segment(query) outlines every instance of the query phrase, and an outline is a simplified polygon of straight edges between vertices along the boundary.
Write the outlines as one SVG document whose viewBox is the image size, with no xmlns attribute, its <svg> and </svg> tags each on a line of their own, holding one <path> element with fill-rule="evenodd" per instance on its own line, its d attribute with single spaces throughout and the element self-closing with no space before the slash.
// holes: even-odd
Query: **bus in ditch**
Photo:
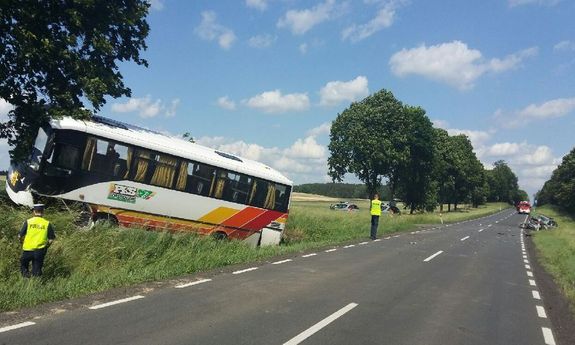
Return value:
<svg viewBox="0 0 575 345">
<path fill-rule="evenodd" d="M 78 120 L 65 117 L 40 128 L 28 161 L 11 165 L 6 182 L 6 189 L 13 202 L 31 207 L 37 195 L 84 203 L 89 207 L 91 222 L 108 221 L 126 227 L 137 227 L 171 232 L 192 231 L 217 237 L 244 240 L 253 246 L 279 244 L 287 221 L 293 183 L 279 172 L 261 163 L 187 141 L 99 116 L 94 116 L 89 120 Z"/>
</svg>

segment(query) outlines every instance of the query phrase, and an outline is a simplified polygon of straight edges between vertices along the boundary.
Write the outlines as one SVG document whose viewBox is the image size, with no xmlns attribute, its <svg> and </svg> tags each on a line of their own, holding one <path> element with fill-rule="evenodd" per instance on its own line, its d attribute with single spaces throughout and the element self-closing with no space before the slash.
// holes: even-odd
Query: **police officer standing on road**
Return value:
<svg viewBox="0 0 575 345">
<path fill-rule="evenodd" d="M 29 266 L 30 261 L 32 261 L 32 276 L 41 276 L 44 259 L 48 248 L 55 238 L 54 227 L 49 221 L 43 218 L 44 204 L 35 204 L 33 210 L 34 216 L 24 222 L 18 236 L 23 245 L 23 252 L 20 260 L 22 276 L 26 278 L 30 277 Z"/>
<path fill-rule="evenodd" d="M 373 199 L 374 200 L 371 200 L 370 212 L 371 216 L 371 229 L 370 238 L 375 241 L 377 234 L 377 230 L 378 226 L 379 218 L 381 214 L 381 202 L 379 199 L 379 195 L 375 192 Z"/>
</svg>

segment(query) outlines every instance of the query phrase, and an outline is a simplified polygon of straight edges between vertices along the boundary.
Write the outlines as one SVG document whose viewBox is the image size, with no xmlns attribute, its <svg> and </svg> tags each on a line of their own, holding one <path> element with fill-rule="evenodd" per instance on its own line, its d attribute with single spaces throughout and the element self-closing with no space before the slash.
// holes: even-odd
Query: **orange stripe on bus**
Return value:
<svg viewBox="0 0 575 345">
<path fill-rule="evenodd" d="M 224 207 L 219 207 L 198 219 L 198 221 L 207 223 L 216 224 L 220 224 L 231 217 L 240 211 L 235 209 Z"/>
</svg>

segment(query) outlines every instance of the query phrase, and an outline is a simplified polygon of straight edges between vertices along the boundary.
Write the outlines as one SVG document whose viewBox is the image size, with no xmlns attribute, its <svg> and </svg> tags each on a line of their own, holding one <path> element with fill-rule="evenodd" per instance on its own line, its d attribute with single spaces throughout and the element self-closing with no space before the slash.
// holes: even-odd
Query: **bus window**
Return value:
<svg viewBox="0 0 575 345">
<path fill-rule="evenodd" d="M 250 190 L 252 179 L 245 175 L 240 174 L 233 172 L 228 172 L 222 171 L 216 188 L 217 193 L 221 181 L 225 181 L 223 184 L 223 191 L 219 197 L 225 200 L 232 202 L 245 204 L 247 201 L 248 194 Z"/>
<path fill-rule="evenodd" d="M 154 161 L 155 169 L 150 182 L 151 184 L 167 188 L 171 188 L 174 181 L 177 163 L 177 159 L 166 155 L 160 154 L 156 154 Z"/>
<path fill-rule="evenodd" d="M 57 167 L 66 169 L 73 170 L 77 168 L 80 154 L 79 153 L 79 149 L 76 147 L 60 143 L 57 143 L 54 147 L 51 157 L 46 161 Z"/>
<path fill-rule="evenodd" d="M 188 174 L 187 179 L 186 186 L 185 190 L 191 193 L 206 196 L 210 195 L 211 190 L 214 183 L 215 172 L 215 168 L 203 164 L 197 163 L 193 163 L 189 162 L 187 168 Z"/>
<path fill-rule="evenodd" d="M 151 155 L 149 151 L 147 150 L 138 149 L 135 156 L 134 163 L 134 175 L 133 179 L 137 182 L 146 182 L 146 177 L 148 174 L 148 168 L 150 165 L 150 157 Z"/>
<path fill-rule="evenodd" d="M 82 169 L 89 171 L 112 176 L 124 178 L 126 177 L 129 171 L 129 163 L 131 156 L 131 149 L 126 146 L 103 140 L 92 137 L 89 137 L 87 141 L 83 156 L 82 165 Z"/>
<path fill-rule="evenodd" d="M 263 208 L 265 203 L 268 189 L 269 182 L 258 179 L 256 179 L 252 185 L 248 202 L 248 204 L 256 207 Z"/>
<path fill-rule="evenodd" d="M 287 210 L 289 198 L 289 187 L 288 187 L 284 185 L 276 184 L 276 188 L 275 193 L 276 194 L 275 199 L 274 210 L 284 212 Z"/>
</svg>

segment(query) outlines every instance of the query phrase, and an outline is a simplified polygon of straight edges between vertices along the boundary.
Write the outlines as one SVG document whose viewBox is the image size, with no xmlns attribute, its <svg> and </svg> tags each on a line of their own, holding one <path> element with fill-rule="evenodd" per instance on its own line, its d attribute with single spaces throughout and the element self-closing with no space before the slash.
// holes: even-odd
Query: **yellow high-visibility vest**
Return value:
<svg viewBox="0 0 575 345">
<path fill-rule="evenodd" d="M 48 231 L 49 221 L 46 220 L 40 217 L 33 217 L 27 220 L 27 229 L 23 244 L 23 250 L 28 251 L 45 248 L 48 242 Z"/>
<path fill-rule="evenodd" d="M 381 216 L 381 206 L 382 202 L 379 200 L 372 200 L 371 203 L 371 209 L 370 211 L 371 215 L 380 216 Z"/>
</svg>

